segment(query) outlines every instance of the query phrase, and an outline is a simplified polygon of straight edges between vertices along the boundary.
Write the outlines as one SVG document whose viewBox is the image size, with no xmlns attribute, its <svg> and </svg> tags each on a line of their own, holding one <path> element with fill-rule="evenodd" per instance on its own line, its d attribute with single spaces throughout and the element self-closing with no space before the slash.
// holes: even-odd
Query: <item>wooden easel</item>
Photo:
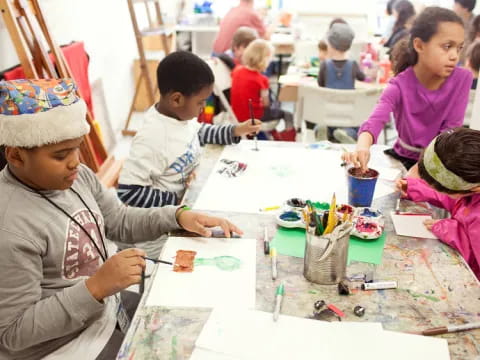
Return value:
<svg viewBox="0 0 480 360">
<path fill-rule="evenodd" d="M 135 103 L 139 94 L 142 82 L 145 82 L 148 97 L 151 104 L 155 103 L 156 87 L 152 81 L 149 73 L 143 40 L 147 36 L 157 35 L 160 36 L 161 43 L 165 54 L 169 54 L 171 49 L 166 35 L 166 31 L 160 8 L 160 0 L 127 0 L 131 19 L 136 40 L 140 59 L 140 75 L 137 80 L 134 96 L 125 126 L 122 131 L 123 135 L 132 136 L 137 132 L 129 129 L 130 120 L 134 110 Z M 144 3 L 149 25 L 146 29 L 140 29 L 135 8 L 135 3 Z M 152 10 L 149 3 L 153 3 L 155 12 L 155 19 L 152 15 Z"/>
<path fill-rule="evenodd" d="M 62 52 L 53 39 L 48 28 L 38 0 L 0 0 L 0 10 L 18 56 L 26 78 L 32 79 L 47 78 L 72 78 L 71 72 Z M 90 113 L 87 113 L 87 120 L 91 127 L 90 133 L 86 135 L 81 148 L 81 161 L 97 173 L 104 184 L 108 186 L 114 185 L 118 177 L 122 164 L 109 157 L 98 132 L 94 125 L 94 121 Z M 49 55 L 49 50 L 55 61 L 55 66 Z M 83 95 L 78 91 L 79 97 Z"/>
</svg>

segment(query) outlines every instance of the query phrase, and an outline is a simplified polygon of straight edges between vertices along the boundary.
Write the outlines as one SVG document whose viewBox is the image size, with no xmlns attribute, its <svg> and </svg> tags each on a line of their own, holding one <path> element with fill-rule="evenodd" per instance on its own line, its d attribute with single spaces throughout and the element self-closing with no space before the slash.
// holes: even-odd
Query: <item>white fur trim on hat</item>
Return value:
<svg viewBox="0 0 480 360">
<path fill-rule="evenodd" d="M 90 132 L 90 126 L 86 120 L 86 103 L 80 98 L 76 103 L 66 106 L 58 106 L 47 111 L 32 114 L 10 115 L 4 115 L 0 114 L 0 145 L 30 148 L 49 144 L 58 143 L 62 141 L 82 137 Z"/>
</svg>

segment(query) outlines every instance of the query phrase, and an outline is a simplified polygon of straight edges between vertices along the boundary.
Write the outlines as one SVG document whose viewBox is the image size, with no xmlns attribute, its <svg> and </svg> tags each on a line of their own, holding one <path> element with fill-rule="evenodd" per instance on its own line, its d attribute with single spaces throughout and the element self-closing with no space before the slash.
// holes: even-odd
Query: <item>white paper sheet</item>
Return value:
<svg viewBox="0 0 480 360">
<path fill-rule="evenodd" d="M 362 322 L 326 322 L 282 315 L 274 323 L 271 313 L 251 310 L 244 310 L 225 308 L 214 308 L 196 343 L 195 360 L 254 360 L 273 359 L 277 360 L 306 359 L 339 360 L 351 359 L 364 360 L 406 360 L 422 360 L 427 359 L 446 360 L 450 358 L 446 340 L 392 332 L 383 331 L 381 324 Z"/>
<path fill-rule="evenodd" d="M 348 192 L 345 168 L 340 166 L 341 162 L 341 152 L 333 150 L 309 149 L 302 147 L 283 148 L 270 146 L 263 142 L 259 142 L 259 151 L 252 151 L 252 142 L 245 141 L 236 146 L 230 146 L 225 148 L 194 205 L 194 209 L 251 213 L 258 213 L 260 209 L 275 206 L 280 206 L 288 199 L 294 197 L 319 201 L 330 201 L 334 191 L 339 203 L 346 203 L 348 198 Z M 247 169 L 237 177 L 227 177 L 217 172 L 224 166 L 222 159 L 234 160 L 247 164 Z M 392 184 L 386 184 L 379 180 L 376 187 L 375 198 L 387 195 L 394 192 Z"/>
<path fill-rule="evenodd" d="M 391 211 L 391 216 L 394 227 L 397 235 L 422 238 L 437 239 L 437 237 L 430 231 L 426 228 L 423 222 L 428 219 L 432 219 L 432 217 L 428 215 L 398 215 Z"/>
<path fill-rule="evenodd" d="M 170 237 L 162 250 L 161 259 L 174 262 L 177 249 L 197 251 L 195 260 L 206 259 L 207 264 L 196 264 L 193 272 L 189 273 L 174 272 L 171 266 L 160 264 L 153 282 L 152 287 L 146 302 L 146 306 L 199 307 L 213 307 L 224 304 L 228 304 L 234 308 L 255 308 L 256 284 L 256 240 L 240 238 L 236 239 L 200 238 Z M 231 271 L 221 269 L 217 266 L 214 257 L 230 256 L 240 260 L 239 268 Z"/>
<path fill-rule="evenodd" d="M 443 360 L 449 360 L 450 358 L 447 340 L 439 338 L 388 331 L 384 331 L 372 344 L 372 353 L 378 356 L 384 355 L 383 359 L 394 360 L 424 360 L 428 359 Z"/>
<path fill-rule="evenodd" d="M 359 350 L 350 346 L 345 347 L 346 343 L 350 344 L 350 339 L 362 337 L 364 341 L 370 340 L 382 331 L 381 324 L 369 323 L 341 323 L 337 324 L 303 318 L 281 315 L 277 322 L 273 322 L 272 313 L 250 310 L 235 310 L 224 308 L 215 308 L 195 344 L 199 348 L 239 359 L 331 359 L 345 359 L 344 355 L 354 356 Z M 336 353 L 343 357 L 336 357 L 333 350 L 338 346 L 351 349 Z"/>
</svg>

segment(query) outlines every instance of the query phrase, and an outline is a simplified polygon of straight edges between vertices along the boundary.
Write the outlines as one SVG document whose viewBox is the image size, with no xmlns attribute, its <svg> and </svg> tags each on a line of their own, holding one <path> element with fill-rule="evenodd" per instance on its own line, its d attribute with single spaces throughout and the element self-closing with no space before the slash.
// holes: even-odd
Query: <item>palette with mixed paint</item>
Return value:
<svg viewBox="0 0 480 360">
<path fill-rule="evenodd" d="M 355 226 L 352 231 L 352 235 L 363 240 L 371 240 L 379 238 L 382 235 L 384 227 L 383 215 L 379 210 L 371 208 L 355 208 L 346 204 L 338 205 L 336 211 L 338 219 L 344 221 L 351 218 Z M 303 210 L 307 203 L 300 199 L 289 199 L 285 204 L 282 212 L 277 215 L 276 221 L 279 226 L 287 228 L 307 228 L 303 214 Z M 325 203 L 312 202 L 315 211 L 318 215 L 320 219 L 326 219 L 328 214 L 329 204 Z"/>
<path fill-rule="evenodd" d="M 358 238 L 366 240 L 371 240 L 379 238 L 382 235 L 384 227 L 384 222 L 382 213 L 379 210 L 371 208 L 356 208 L 354 214 L 354 227 L 351 234 L 352 235 Z"/>
</svg>

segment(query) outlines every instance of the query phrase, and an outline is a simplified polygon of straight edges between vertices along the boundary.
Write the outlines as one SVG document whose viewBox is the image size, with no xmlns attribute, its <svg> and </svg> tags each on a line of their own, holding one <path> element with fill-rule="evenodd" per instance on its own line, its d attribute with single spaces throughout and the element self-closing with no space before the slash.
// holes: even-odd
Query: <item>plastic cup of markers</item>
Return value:
<svg viewBox="0 0 480 360">
<path fill-rule="evenodd" d="M 373 169 L 369 169 L 364 173 L 361 172 L 361 169 L 352 167 L 348 170 L 347 174 L 348 180 L 348 202 L 351 206 L 356 207 L 370 207 L 372 203 L 375 188 L 379 173 Z"/>
</svg>

